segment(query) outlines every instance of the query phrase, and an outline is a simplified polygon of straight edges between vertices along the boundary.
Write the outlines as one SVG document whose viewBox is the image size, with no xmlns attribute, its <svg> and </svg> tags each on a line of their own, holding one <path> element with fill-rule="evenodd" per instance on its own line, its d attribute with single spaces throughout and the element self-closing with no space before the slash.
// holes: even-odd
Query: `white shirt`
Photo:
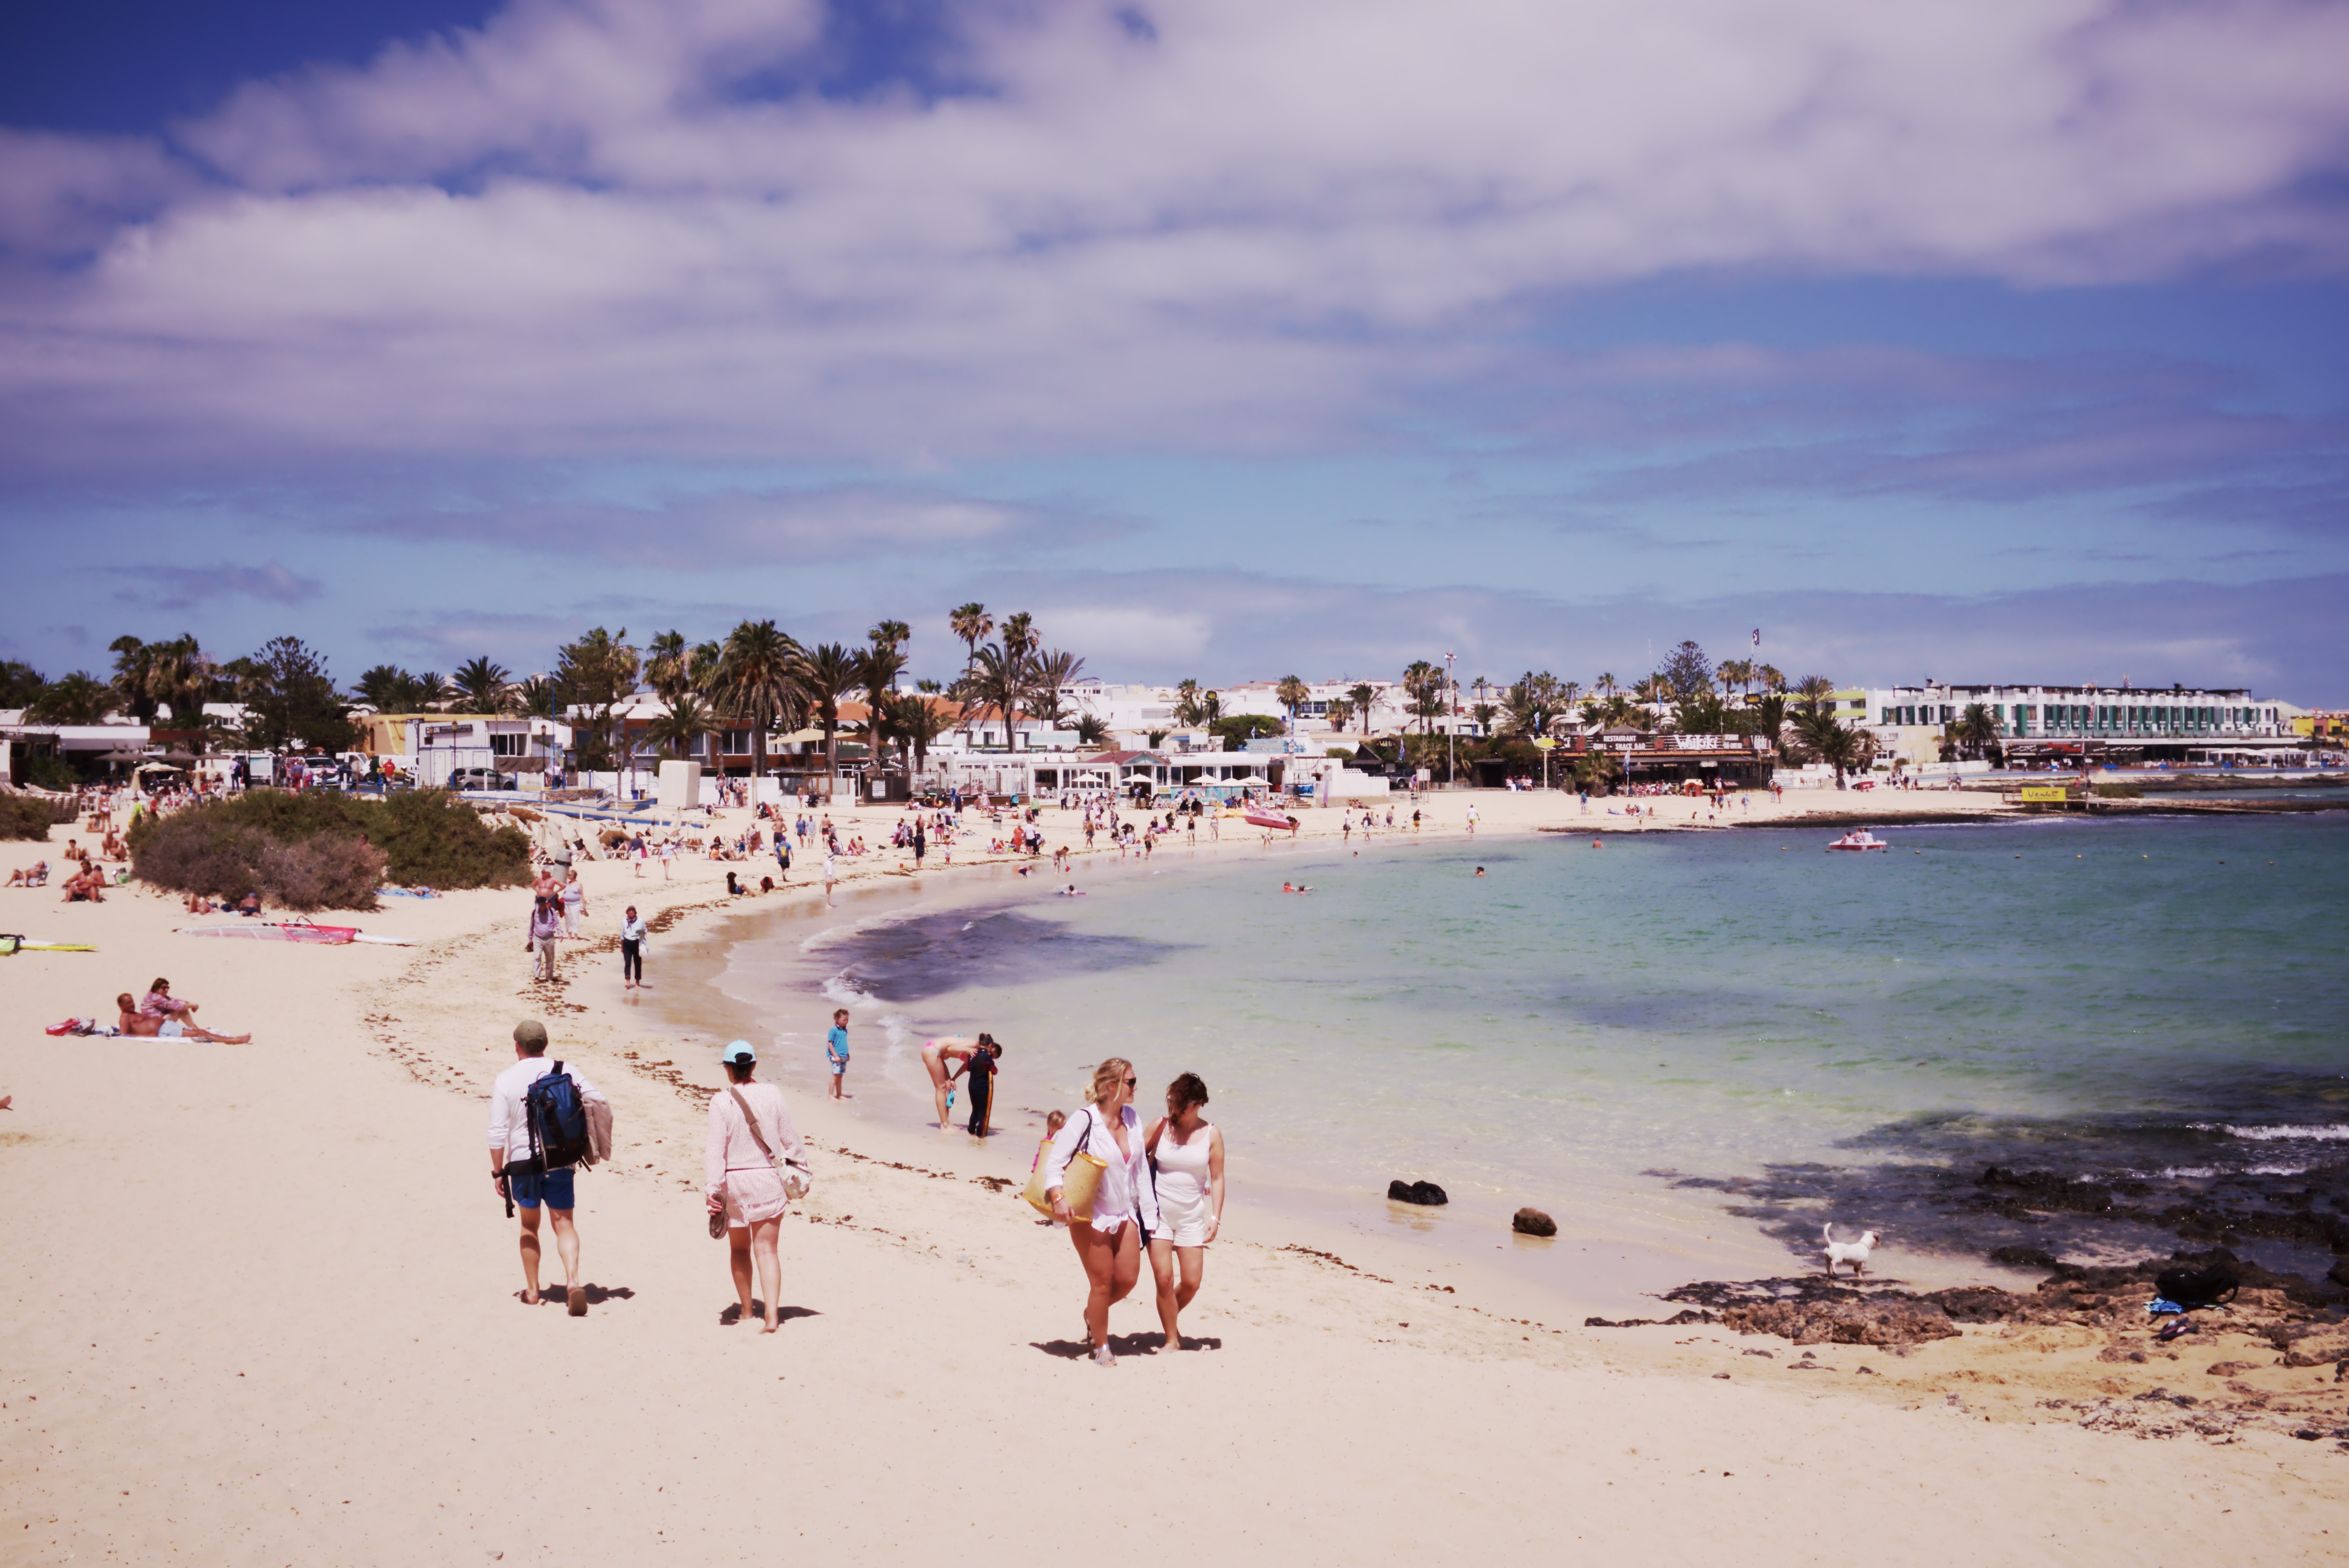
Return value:
<svg viewBox="0 0 2349 1568">
<path fill-rule="evenodd" d="M 1045 1186 L 1048 1191 L 1064 1187 L 1066 1171 L 1082 1141 L 1086 1154 L 1106 1161 L 1093 1203 L 1092 1225 L 1098 1233 L 1113 1233 L 1126 1222 L 1138 1217 L 1145 1229 L 1157 1230 L 1161 1222 L 1139 1118 L 1130 1103 L 1121 1112 L 1131 1155 L 1122 1156 L 1113 1135 L 1103 1119 L 1091 1106 L 1077 1111 L 1061 1128 L 1046 1157 Z"/>
<path fill-rule="evenodd" d="M 533 1151 L 525 1110 L 525 1098 L 530 1085 L 551 1069 L 554 1059 L 543 1056 L 520 1058 L 499 1074 L 493 1084 L 487 1144 L 492 1150 L 503 1149 L 506 1163 L 530 1159 Z M 605 1098 L 574 1069 L 565 1066 L 584 1101 L 605 1103 Z"/>
<path fill-rule="evenodd" d="M 648 935 L 648 928 L 642 917 L 624 918 L 621 933 L 623 940 L 643 943 Z"/>
</svg>

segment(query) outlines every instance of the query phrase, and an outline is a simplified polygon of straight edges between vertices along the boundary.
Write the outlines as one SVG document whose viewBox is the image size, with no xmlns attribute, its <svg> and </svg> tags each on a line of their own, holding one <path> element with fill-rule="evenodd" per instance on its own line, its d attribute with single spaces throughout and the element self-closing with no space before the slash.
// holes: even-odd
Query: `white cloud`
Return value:
<svg viewBox="0 0 2349 1568">
<path fill-rule="evenodd" d="M 823 20 L 812 0 L 520 0 L 484 27 L 389 49 L 371 65 L 251 85 L 178 136 L 221 183 L 198 191 L 150 145 L 41 142 L 39 171 L 5 210 L 29 249 L 83 242 L 92 214 L 162 202 L 160 214 L 112 234 L 83 273 L 0 286 L 0 395 L 12 457 L 39 464 L 241 452 L 860 460 L 903 468 L 978 455 L 1145 447 L 1264 451 L 1330 439 L 1430 387 L 1489 373 L 1516 309 L 1552 292 L 1684 268 L 1980 274 L 2023 281 L 2137 279 L 2245 259 L 2333 272 L 2349 250 L 2337 211 L 2308 191 L 2341 169 L 2349 7 L 2282 0 L 2198 8 L 2121 0 L 1663 1 L 1634 6 L 1482 0 L 1436 7 L 1398 0 L 1209 0 L 1154 13 L 1142 36 L 1104 3 L 969 8 L 957 67 L 979 89 L 961 96 L 742 97 L 742 82 L 810 59 Z"/>
</svg>

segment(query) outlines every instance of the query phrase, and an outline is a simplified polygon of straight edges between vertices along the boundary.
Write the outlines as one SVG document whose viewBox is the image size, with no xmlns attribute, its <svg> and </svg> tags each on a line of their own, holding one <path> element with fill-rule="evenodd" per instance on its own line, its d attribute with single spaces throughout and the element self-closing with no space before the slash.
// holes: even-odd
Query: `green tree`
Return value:
<svg viewBox="0 0 2349 1568">
<path fill-rule="evenodd" d="M 680 691 L 675 699 L 667 703 L 662 715 L 648 727 L 647 734 L 654 742 L 681 759 L 691 758 L 700 738 L 715 732 L 719 727 L 718 716 L 710 705 L 689 691 Z"/>
<path fill-rule="evenodd" d="M 1097 715 L 1088 712 L 1078 717 L 1076 730 L 1081 744 L 1096 746 L 1103 744 L 1107 740 L 1108 731 L 1105 722 Z"/>
<path fill-rule="evenodd" d="M 1210 730 L 1223 739 L 1226 750 L 1243 748 L 1248 740 L 1279 736 L 1286 732 L 1283 724 L 1274 717 L 1257 714 L 1241 714 L 1219 717 L 1210 721 Z"/>
<path fill-rule="evenodd" d="M 1353 705 L 1347 699 L 1340 698 L 1330 702 L 1325 715 L 1333 732 L 1342 734 L 1354 717 Z"/>
<path fill-rule="evenodd" d="M 1002 716 L 1006 728 L 1006 746 L 1017 749 L 1017 725 L 1032 682 L 1027 656 L 998 643 L 978 649 L 970 673 L 963 683 L 965 702 L 973 706 L 966 711 L 966 724 L 977 709 L 991 706 Z"/>
<path fill-rule="evenodd" d="M 49 725 L 85 726 L 101 723 L 120 699 L 117 688 L 85 671 L 77 671 L 45 685 L 26 709 L 28 722 Z"/>
<path fill-rule="evenodd" d="M 1084 659 L 1066 651 L 1056 650 L 1039 653 L 1031 663 L 1030 700 L 1035 714 L 1059 729 L 1068 710 L 1065 688 L 1073 684 L 1083 668 Z"/>
<path fill-rule="evenodd" d="M 1975 758 L 1993 757 L 1999 750 L 2002 734 L 2001 724 L 1986 705 L 1976 703 L 1966 706 L 1952 728 L 1952 738 L 1965 755 Z"/>
<path fill-rule="evenodd" d="M 1575 779 L 1582 789 L 1591 793 L 1603 795 L 1609 793 L 1621 769 L 1614 753 L 1593 746 L 1578 758 L 1574 767 Z"/>
<path fill-rule="evenodd" d="M 9 660 L 0 663 L 0 708 L 23 708 L 30 705 L 47 683 L 41 672 L 22 661 Z"/>
<path fill-rule="evenodd" d="M 837 735 L 840 725 L 839 699 L 859 689 L 863 680 L 863 661 L 859 654 L 838 643 L 827 643 L 806 651 L 797 662 L 796 684 L 815 721 L 823 730 L 829 789 L 837 789 Z"/>
<path fill-rule="evenodd" d="M 1360 718 L 1363 736 L 1367 738 L 1371 734 L 1373 710 L 1378 694 L 1377 689 L 1369 682 L 1360 682 L 1350 687 L 1346 695 L 1354 715 Z"/>
<path fill-rule="evenodd" d="M 1444 714 L 1446 705 L 1445 676 L 1443 669 L 1430 661 L 1419 660 L 1407 666 L 1402 675 L 1402 683 L 1406 695 L 1409 714 L 1420 719 L 1423 738 L 1428 733 L 1431 719 Z"/>
<path fill-rule="evenodd" d="M 892 729 L 903 747 L 911 748 L 911 771 L 917 775 L 926 769 L 927 748 L 950 727 L 948 717 L 936 699 L 927 694 L 907 694 L 892 697 L 888 706 Z"/>
<path fill-rule="evenodd" d="M 655 635 L 647 645 L 643 678 L 667 704 L 672 705 L 693 686 L 692 654 L 682 633 L 674 629 Z"/>
<path fill-rule="evenodd" d="M 1713 693 L 1713 669 L 1702 649 L 1695 642 L 1684 640 L 1668 654 L 1661 668 L 1657 672 L 1658 686 L 1652 700 L 1683 701 Z"/>
<path fill-rule="evenodd" d="M 477 655 L 459 667 L 451 681 L 460 696 L 457 711 L 479 714 L 501 714 L 512 710 L 511 673 L 484 655 Z"/>
<path fill-rule="evenodd" d="M 516 690 L 516 699 L 519 709 L 522 713 L 533 717 L 554 718 L 564 701 L 558 683 L 546 676 L 533 676 L 520 683 Z"/>
<path fill-rule="evenodd" d="M 1294 732 L 1297 727 L 1299 710 L 1309 697 L 1309 687 L 1298 676 L 1292 674 L 1282 677 L 1276 686 L 1276 695 L 1287 712 L 1289 729 Z"/>
<path fill-rule="evenodd" d="M 356 738 L 347 706 L 330 676 L 325 658 L 296 637 L 282 636 L 268 642 L 251 660 L 252 672 L 243 697 L 247 709 L 245 733 L 254 746 L 273 751 L 296 748 L 347 750 Z"/>
<path fill-rule="evenodd" d="M 753 777 L 766 776 L 766 734 L 781 723 L 797 729 L 808 711 L 809 695 L 802 676 L 805 651 L 772 620 L 744 620 L 729 634 L 709 671 L 709 684 L 716 709 L 730 720 L 746 725 L 751 731 Z"/>
<path fill-rule="evenodd" d="M 639 651 L 626 642 L 625 626 L 616 634 L 598 625 L 576 641 L 558 649 L 555 678 L 571 707 L 589 709 L 574 726 L 574 736 L 585 735 L 574 747 L 582 770 L 609 770 L 616 768 L 619 741 L 615 733 L 616 707 L 635 690 L 640 669 Z"/>
</svg>

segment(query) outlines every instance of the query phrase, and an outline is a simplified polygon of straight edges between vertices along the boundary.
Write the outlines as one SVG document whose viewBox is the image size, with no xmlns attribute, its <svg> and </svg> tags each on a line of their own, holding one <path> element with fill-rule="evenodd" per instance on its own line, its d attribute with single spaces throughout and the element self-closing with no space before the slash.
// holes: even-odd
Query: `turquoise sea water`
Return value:
<svg viewBox="0 0 2349 1568">
<path fill-rule="evenodd" d="M 739 950 L 727 985 L 748 997 L 823 989 L 854 1002 L 863 1036 L 895 1044 L 864 1059 L 909 1092 L 923 1087 L 912 1049 L 926 1034 L 988 1028 L 1007 1042 L 1007 1108 L 1070 1103 L 1093 1059 L 1128 1056 L 1149 1086 L 1190 1069 L 1206 1078 L 1241 1171 L 1321 1204 L 1381 1211 L 1390 1177 L 1433 1177 L 1471 1211 L 1534 1204 L 1615 1233 L 1740 1228 L 1807 1251 L 1824 1217 L 1889 1229 L 1911 1250 L 1980 1257 L 2002 1247 L 2083 1261 L 2220 1239 L 2281 1266 L 2323 1268 L 2349 1201 L 2349 814 L 1886 830 L 1890 853 L 1826 853 L 1819 829 L 1439 844 L 1379 837 L 1366 853 L 1306 849 L 1081 869 L 1079 900 L 1017 882 L 842 918 L 812 940 L 804 925 Z"/>
</svg>

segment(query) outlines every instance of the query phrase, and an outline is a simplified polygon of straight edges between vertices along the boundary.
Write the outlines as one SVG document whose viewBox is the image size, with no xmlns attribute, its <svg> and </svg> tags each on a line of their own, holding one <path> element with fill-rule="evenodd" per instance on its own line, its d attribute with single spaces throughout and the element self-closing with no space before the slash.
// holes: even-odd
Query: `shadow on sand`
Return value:
<svg viewBox="0 0 2349 1568">
<path fill-rule="evenodd" d="M 1115 1356 L 1148 1355 L 1158 1351 L 1164 1336 L 1158 1330 L 1142 1333 L 1110 1336 L 1110 1347 Z M 1073 1360 L 1089 1355 L 1092 1346 L 1086 1340 L 1062 1340 L 1032 1342 L 1031 1346 L 1048 1355 Z M 1224 1345 L 1219 1336 L 1201 1337 L 1185 1335 L 1182 1346 L 1186 1350 L 1220 1350 Z"/>
<path fill-rule="evenodd" d="M 787 1305 L 779 1307 L 777 1314 L 779 1323 L 799 1318 L 821 1315 L 815 1309 Z M 717 1318 L 720 1326 L 736 1326 L 741 1320 L 742 1315 L 739 1302 L 728 1304 Z M 763 1316 L 764 1303 L 753 1297 L 753 1316 Z"/>
</svg>

